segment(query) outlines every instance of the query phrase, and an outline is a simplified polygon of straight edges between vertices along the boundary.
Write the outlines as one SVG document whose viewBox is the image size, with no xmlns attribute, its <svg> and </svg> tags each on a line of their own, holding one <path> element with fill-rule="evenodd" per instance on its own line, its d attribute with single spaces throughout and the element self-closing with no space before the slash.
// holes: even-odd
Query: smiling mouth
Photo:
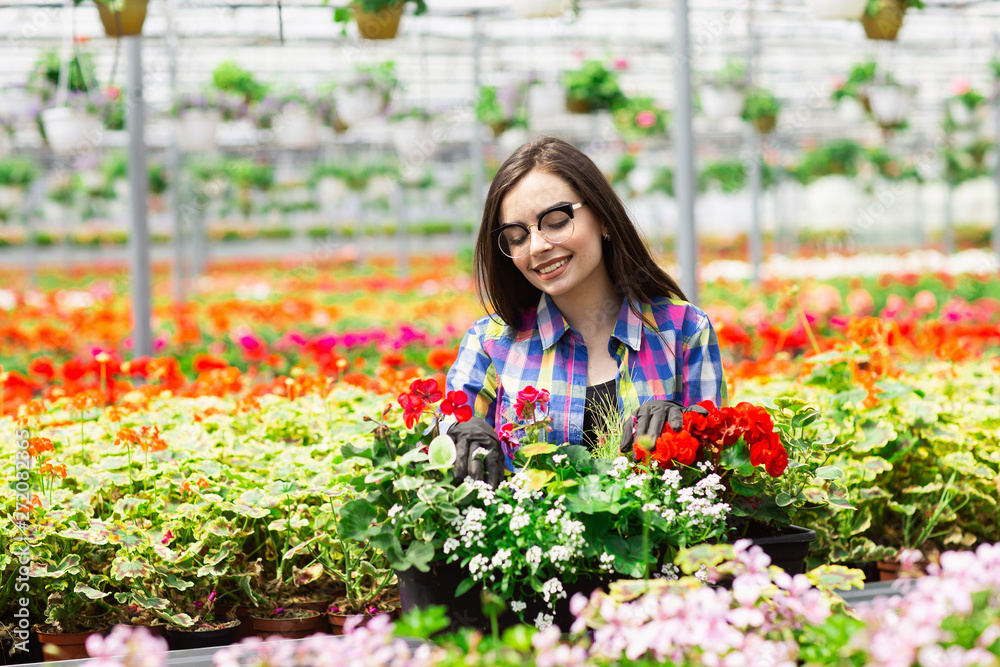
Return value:
<svg viewBox="0 0 1000 667">
<path fill-rule="evenodd" d="M 536 269 L 534 270 L 541 275 L 545 275 L 565 265 L 569 261 L 570 257 L 565 257 L 560 259 Z"/>
</svg>

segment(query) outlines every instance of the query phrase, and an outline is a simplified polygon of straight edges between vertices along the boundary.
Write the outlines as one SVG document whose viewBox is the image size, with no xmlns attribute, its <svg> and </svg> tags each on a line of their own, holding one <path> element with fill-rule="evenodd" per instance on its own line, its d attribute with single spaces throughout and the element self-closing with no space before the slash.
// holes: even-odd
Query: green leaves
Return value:
<svg viewBox="0 0 1000 667">
<path fill-rule="evenodd" d="M 451 437 L 446 434 L 441 434 L 431 440 L 428 449 L 429 464 L 427 468 L 433 470 L 446 470 L 451 469 L 455 462 L 457 454 L 456 446 Z"/>
<path fill-rule="evenodd" d="M 356 499 L 346 503 L 341 509 L 338 531 L 342 539 L 362 540 L 366 538 L 368 529 L 377 516 L 377 510 L 372 504 L 362 499 Z"/>
</svg>

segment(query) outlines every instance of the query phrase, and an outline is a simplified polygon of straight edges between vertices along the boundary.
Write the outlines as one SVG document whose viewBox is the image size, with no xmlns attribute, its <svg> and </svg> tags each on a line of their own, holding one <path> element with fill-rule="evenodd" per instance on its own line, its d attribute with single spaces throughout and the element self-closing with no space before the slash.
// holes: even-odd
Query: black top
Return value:
<svg viewBox="0 0 1000 667">
<path fill-rule="evenodd" d="M 597 444 L 597 421 L 602 415 L 606 414 L 609 407 L 613 405 L 617 409 L 616 379 L 599 385 L 590 386 L 586 387 L 586 400 L 583 424 L 583 445 L 592 450 Z"/>
</svg>

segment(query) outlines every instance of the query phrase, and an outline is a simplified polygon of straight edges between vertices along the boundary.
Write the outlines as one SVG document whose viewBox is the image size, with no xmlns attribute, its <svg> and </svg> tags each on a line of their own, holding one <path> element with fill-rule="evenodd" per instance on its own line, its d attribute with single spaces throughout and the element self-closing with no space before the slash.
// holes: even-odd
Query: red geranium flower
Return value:
<svg viewBox="0 0 1000 667">
<path fill-rule="evenodd" d="M 440 407 L 441 411 L 444 415 L 450 415 L 454 414 L 458 422 L 466 422 L 474 415 L 471 406 L 467 405 L 468 401 L 467 395 L 462 391 L 453 391 L 448 393 L 446 397 L 442 402 Z"/>
<path fill-rule="evenodd" d="M 412 393 L 428 403 L 436 403 L 442 399 L 443 395 L 436 379 L 429 379 L 423 380 L 417 379 L 412 382 L 410 388 Z"/>
<path fill-rule="evenodd" d="M 529 406 L 534 406 L 534 411 L 539 412 L 545 412 L 550 398 L 549 392 L 544 389 L 537 389 L 532 386 L 529 386 L 519 391 L 515 404 L 515 411 L 518 419 L 522 419 L 525 409 Z"/>
</svg>

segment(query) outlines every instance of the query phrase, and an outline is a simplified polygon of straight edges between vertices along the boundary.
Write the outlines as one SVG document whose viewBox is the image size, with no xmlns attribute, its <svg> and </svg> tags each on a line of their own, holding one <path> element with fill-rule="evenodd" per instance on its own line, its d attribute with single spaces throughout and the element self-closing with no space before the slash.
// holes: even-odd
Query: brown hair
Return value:
<svg viewBox="0 0 1000 667">
<path fill-rule="evenodd" d="M 616 290 L 627 298 L 630 309 L 641 319 L 642 305 L 658 297 L 686 299 L 679 286 L 653 259 L 623 203 L 601 171 L 587 155 L 567 142 L 553 137 L 542 137 L 522 145 L 502 165 L 490 185 L 474 255 L 474 262 L 479 299 L 488 312 L 494 313 L 508 325 L 519 327 L 522 312 L 537 306 L 542 292 L 527 280 L 510 258 L 500 251 L 493 232 L 500 225 L 501 203 L 510 190 L 531 171 L 536 170 L 560 177 L 580 194 L 597 220 L 606 226 L 608 238 L 602 242 L 603 259 Z"/>
</svg>

